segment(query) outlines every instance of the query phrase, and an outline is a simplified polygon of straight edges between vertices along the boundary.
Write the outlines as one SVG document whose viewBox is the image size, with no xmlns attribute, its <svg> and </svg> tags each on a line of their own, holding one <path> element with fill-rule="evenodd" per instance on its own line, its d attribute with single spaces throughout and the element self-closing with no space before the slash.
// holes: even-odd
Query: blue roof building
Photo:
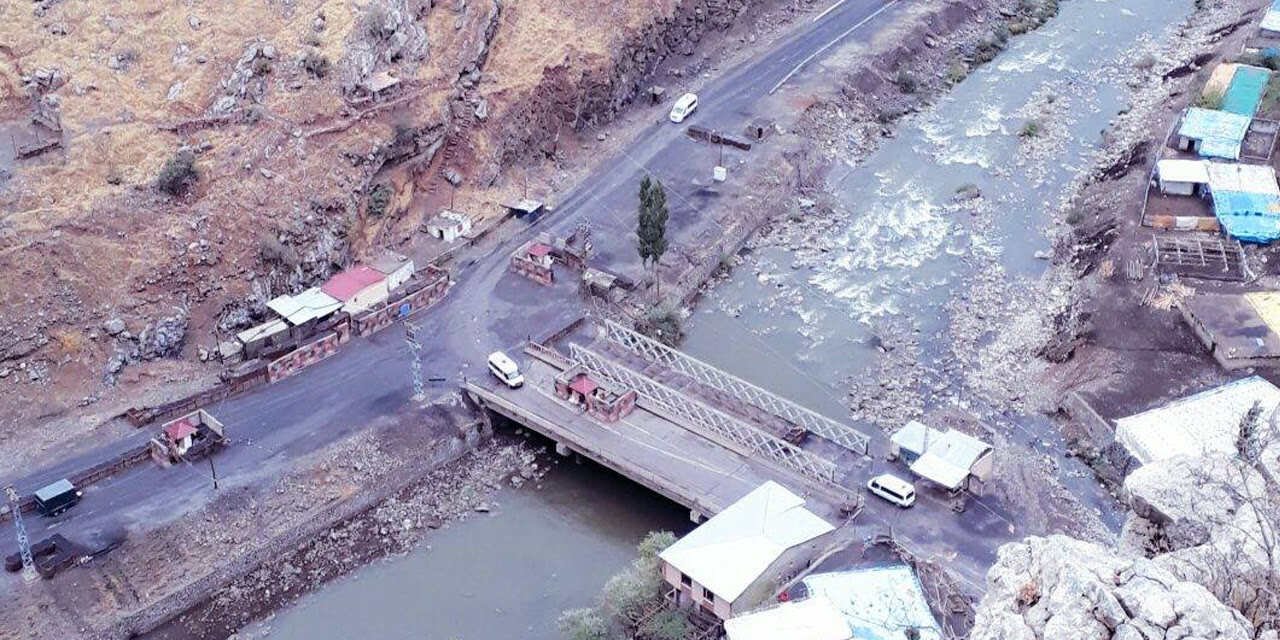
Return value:
<svg viewBox="0 0 1280 640">
<path fill-rule="evenodd" d="M 1221 109 L 1224 111 L 1250 117 L 1254 116 L 1261 101 L 1271 74 L 1269 70 L 1257 67 L 1245 65 L 1238 65 L 1224 94 Z"/>
<path fill-rule="evenodd" d="M 1251 117 L 1230 112 L 1192 107 L 1185 113 L 1177 131 L 1179 148 L 1188 151 L 1193 151 L 1202 157 L 1211 157 L 1235 160 L 1240 158 L 1243 142 L 1251 122 Z"/>
</svg>

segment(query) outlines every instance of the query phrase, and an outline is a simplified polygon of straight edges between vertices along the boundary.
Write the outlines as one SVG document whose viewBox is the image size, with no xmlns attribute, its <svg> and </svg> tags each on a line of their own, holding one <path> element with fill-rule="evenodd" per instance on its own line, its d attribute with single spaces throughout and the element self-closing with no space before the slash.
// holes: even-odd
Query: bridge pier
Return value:
<svg viewBox="0 0 1280 640">
<path fill-rule="evenodd" d="M 691 509 L 689 517 L 690 517 L 690 521 L 696 525 L 703 523 L 707 518 L 706 516 L 695 509 Z"/>
<path fill-rule="evenodd" d="M 562 457 L 570 457 L 573 453 L 572 449 L 567 445 L 561 442 L 557 441 L 555 444 L 555 449 L 556 453 Z"/>
</svg>

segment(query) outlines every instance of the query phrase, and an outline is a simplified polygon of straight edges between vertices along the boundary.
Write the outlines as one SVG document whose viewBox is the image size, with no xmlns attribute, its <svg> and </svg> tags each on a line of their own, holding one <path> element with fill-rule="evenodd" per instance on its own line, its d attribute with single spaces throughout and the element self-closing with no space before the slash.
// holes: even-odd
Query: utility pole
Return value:
<svg viewBox="0 0 1280 640">
<path fill-rule="evenodd" d="M 35 581 L 38 576 L 34 565 L 34 561 L 30 545 L 29 538 L 22 520 L 18 494 L 14 487 L 10 485 L 5 489 L 12 514 L 22 563 L 22 574 L 24 581 L 29 583 Z"/>
<path fill-rule="evenodd" d="M 214 491 L 218 489 L 218 479 L 217 477 L 212 454 L 209 454 L 207 458 L 209 462 Z"/>
<path fill-rule="evenodd" d="M 420 402 L 425 400 L 425 389 L 421 361 L 422 344 L 418 341 L 418 326 L 409 321 L 405 320 L 405 338 L 411 354 L 411 364 L 412 381 L 414 392 L 413 399 Z"/>
</svg>

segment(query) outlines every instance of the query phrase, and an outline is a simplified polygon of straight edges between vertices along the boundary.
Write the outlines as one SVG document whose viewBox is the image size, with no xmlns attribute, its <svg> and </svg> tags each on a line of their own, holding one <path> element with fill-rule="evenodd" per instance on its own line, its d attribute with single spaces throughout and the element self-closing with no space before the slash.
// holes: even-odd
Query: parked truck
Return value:
<svg viewBox="0 0 1280 640">
<path fill-rule="evenodd" d="M 78 503 L 83 494 L 72 482 L 66 479 L 62 479 L 38 489 L 35 493 L 35 502 L 37 510 L 43 515 L 51 517 L 60 514 Z"/>
</svg>

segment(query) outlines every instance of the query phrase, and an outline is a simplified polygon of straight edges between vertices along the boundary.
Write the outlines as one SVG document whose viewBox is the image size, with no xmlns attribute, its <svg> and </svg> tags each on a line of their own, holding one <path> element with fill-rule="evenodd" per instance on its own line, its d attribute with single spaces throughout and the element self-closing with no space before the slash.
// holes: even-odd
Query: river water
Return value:
<svg viewBox="0 0 1280 640">
<path fill-rule="evenodd" d="M 940 103 L 903 123 L 897 135 L 861 164 L 833 170 L 827 187 L 836 197 L 836 215 L 824 222 L 798 224 L 793 236 L 756 249 L 690 320 L 686 350 L 827 414 L 849 420 L 847 384 L 872 372 L 883 352 L 879 332 L 885 320 L 900 319 L 920 341 L 917 366 L 935 373 L 918 391 L 922 410 L 948 404 L 979 403 L 958 379 L 955 367 L 965 360 L 953 348 L 957 303 L 980 301 L 972 286 L 980 269 L 1012 284 L 998 290 L 1005 306 L 1017 306 L 1018 283 L 1038 278 L 1046 265 L 1034 255 L 1050 246 L 1044 228 L 1074 176 L 1083 170 L 1109 121 L 1123 108 L 1123 85 L 1137 45 L 1188 13 L 1192 0 L 1070 0 L 1044 29 L 1014 40 L 1009 50 L 962 82 Z M 243 631 L 247 637 L 323 640 L 355 637 L 426 640 L 558 637 L 553 621 L 561 610 L 590 604 L 607 578 L 632 559 L 635 545 L 650 529 L 688 530 L 687 512 L 592 465 L 559 464 L 539 489 L 503 490 L 491 515 L 473 517 L 430 536 L 427 548 L 365 567 Z M 981 205 L 955 202 L 956 189 L 973 184 L 984 194 Z M 1016 135 L 1030 118 L 1043 120 L 1043 133 L 1030 141 Z M 983 335 L 970 346 L 976 349 L 993 338 Z"/>
<path fill-rule="evenodd" d="M 382 640 L 488 640 L 500 638 L 549 639 L 558 637 L 555 622 L 560 611 L 590 605 L 608 578 L 634 558 L 636 545 L 651 530 L 665 529 L 683 535 L 692 527 L 687 511 L 593 464 L 564 461 L 553 466 L 536 488 L 532 483 L 498 492 L 489 514 L 474 514 L 430 535 L 424 546 L 408 554 L 374 563 L 307 595 L 288 608 L 243 630 L 241 637 L 308 640 L 375 638 Z"/>
</svg>

